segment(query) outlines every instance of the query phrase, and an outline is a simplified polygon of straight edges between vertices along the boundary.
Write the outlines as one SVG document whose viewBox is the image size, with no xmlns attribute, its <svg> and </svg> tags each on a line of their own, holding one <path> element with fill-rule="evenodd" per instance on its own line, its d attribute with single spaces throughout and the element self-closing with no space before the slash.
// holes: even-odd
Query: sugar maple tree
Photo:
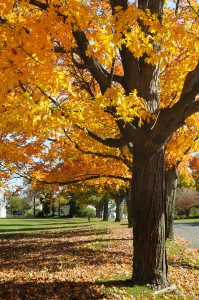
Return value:
<svg viewBox="0 0 199 300">
<path fill-rule="evenodd" d="M 130 1 L 124 0 L 62 1 L 58 0 L 46 1 L 28 0 L 15 1 L 7 0 L 0 3 L 0 26 L 2 33 L 0 39 L 1 51 L 0 93 L 3 100 L 0 110 L 4 120 L 1 124 L 1 132 L 14 132 L 27 142 L 30 138 L 58 140 L 71 140 L 71 134 L 76 147 L 80 146 L 87 150 L 105 154 L 110 154 L 118 149 L 133 154 L 132 204 L 134 224 L 133 230 L 134 234 L 133 280 L 137 284 L 149 284 L 160 287 L 168 285 L 165 245 L 165 164 L 164 157 L 166 144 L 174 132 L 184 124 L 187 118 L 199 111 L 198 93 L 199 89 L 199 46 L 197 34 L 198 30 L 198 1 L 176 1 L 175 9 L 168 6 L 164 0 L 146 0 Z M 59 149 L 58 145 L 54 153 L 55 160 Z M 94 141 L 86 143 L 85 136 Z"/>
</svg>

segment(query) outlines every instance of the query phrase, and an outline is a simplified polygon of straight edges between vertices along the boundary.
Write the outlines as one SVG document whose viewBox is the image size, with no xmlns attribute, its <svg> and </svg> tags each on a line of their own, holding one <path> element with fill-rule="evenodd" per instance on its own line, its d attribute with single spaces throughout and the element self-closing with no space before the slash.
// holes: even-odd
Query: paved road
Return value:
<svg viewBox="0 0 199 300">
<path fill-rule="evenodd" d="M 175 223 L 174 224 L 174 235 L 176 235 L 182 237 L 186 240 L 190 242 L 190 243 L 189 247 L 194 248 L 199 248 L 199 222 L 193 222 L 187 223 L 181 222 L 177 222 Z"/>
</svg>

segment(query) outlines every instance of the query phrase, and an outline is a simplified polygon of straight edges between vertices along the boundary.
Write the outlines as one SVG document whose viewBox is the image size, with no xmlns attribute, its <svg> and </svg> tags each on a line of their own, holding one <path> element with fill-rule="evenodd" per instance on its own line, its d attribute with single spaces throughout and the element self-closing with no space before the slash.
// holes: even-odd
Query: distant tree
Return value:
<svg viewBox="0 0 199 300">
<path fill-rule="evenodd" d="M 45 194 L 41 194 L 40 197 L 40 201 L 42 205 L 42 209 L 44 216 L 48 216 L 46 215 L 50 214 L 51 208 L 52 194 L 50 193 L 43 193 Z"/>
<path fill-rule="evenodd" d="M 189 217 L 190 211 L 193 207 L 195 207 L 199 206 L 199 193 L 196 191 L 186 188 L 182 188 L 177 190 L 176 201 L 176 209 L 179 215 L 186 215 L 187 219 Z"/>
<path fill-rule="evenodd" d="M 36 211 L 38 211 L 38 207 L 40 207 L 40 200 L 39 200 L 41 193 L 38 189 L 34 188 L 30 185 L 28 185 L 27 189 L 25 189 L 24 193 L 25 197 L 30 204 L 31 204 L 31 208 L 33 216 L 35 217 L 36 215 Z"/>
<path fill-rule="evenodd" d="M 11 196 L 7 199 L 7 203 L 6 210 L 7 208 L 7 213 L 11 215 L 24 215 L 26 211 L 30 209 L 31 207 L 31 206 L 30 202 L 26 199 L 19 196 Z"/>
<path fill-rule="evenodd" d="M 115 198 L 116 208 L 116 215 L 115 222 L 120 222 L 122 221 L 123 213 L 124 200 L 126 197 L 126 190 L 124 189 L 120 189 L 118 193 L 117 193 Z"/>
<path fill-rule="evenodd" d="M 78 200 L 75 194 L 74 193 L 70 193 L 68 197 L 69 200 L 68 203 L 70 206 L 69 215 L 70 217 L 74 217 L 77 216 L 80 210 L 80 205 Z"/>
<path fill-rule="evenodd" d="M 192 174 L 195 181 L 196 190 L 199 190 L 199 155 L 195 156 L 194 156 L 190 162 L 190 169 L 192 170 Z"/>
<path fill-rule="evenodd" d="M 187 170 L 183 170 L 179 175 L 178 180 L 178 187 L 181 188 L 185 188 L 194 190 L 196 189 L 195 185 L 195 181 L 191 172 Z"/>
<path fill-rule="evenodd" d="M 104 196 L 103 201 L 103 221 L 108 221 L 108 216 L 109 218 L 108 211 L 108 207 L 109 201 L 107 196 Z"/>
<path fill-rule="evenodd" d="M 80 216 L 83 217 L 87 217 L 90 222 L 90 218 L 94 218 L 95 216 L 95 209 L 89 206 L 81 206 L 79 213 Z"/>
</svg>

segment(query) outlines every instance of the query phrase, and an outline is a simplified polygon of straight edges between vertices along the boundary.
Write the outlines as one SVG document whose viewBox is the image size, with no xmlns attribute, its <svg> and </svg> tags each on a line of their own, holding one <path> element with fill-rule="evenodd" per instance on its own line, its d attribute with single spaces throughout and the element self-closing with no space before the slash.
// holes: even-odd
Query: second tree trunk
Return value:
<svg viewBox="0 0 199 300">
<path fill-rule="evenodd" d="M 134 256 L 133 257 L 133 283 L 140 285 L 149 284 L 153 287 L 164 287 L 168 285 L 167 276 L 167 263 L 165 245 L 165 172 L 164 149 L 155 149 L 151 152 L 147 149 L 140 151 L 140 147 L 139 150 L 134 149 L 133 171 L 132 194 L 133 231 Z"/>
</svg>

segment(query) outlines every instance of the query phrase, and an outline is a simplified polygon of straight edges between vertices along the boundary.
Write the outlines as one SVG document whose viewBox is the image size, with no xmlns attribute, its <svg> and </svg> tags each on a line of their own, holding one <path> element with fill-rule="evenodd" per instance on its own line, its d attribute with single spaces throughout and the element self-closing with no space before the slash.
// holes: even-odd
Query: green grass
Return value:
<svg viewBox="0 0 199 300">
<path fill-rule="evenodd" d="M 199 218 L 187 218 L 189 219 L 185 218 L 187 219 L 181 219 L 175 220 L 175 223 L 179 223 L 181 222 L 188 223 L 186 222 L 191 223 L 199 222 Z"/>
<path fill-rule="evenodd" d="M 114 276 L 110 278 L 112 279 L 107 280 L 103 280 L 103 283 L 106 287 L 105 291 L 106 289 L 107 294 L 113 292 L 118 295 L 121 295 L 124 290 L 124 294 L 129 296 L 133 298 L 131 299 L 142 300 L 144 299 L 159 300 L 167 299 L 172 300 L 170 299 L 185 300 L 184 295 L 173 295 L 172 293 L 164 295 L 155 295 L 153 290 L 152 290 L 146 286 L 138 286 L 136 285 L 132 287 L 131 284 L 131 278 L 128 276 Z M 189 300 L 195 300 L 192 295 L 186 295 L 186 299 Z"/>
<path fill-rule="evenodd" d="M 93 224 L 97 224 L 101 227 L 106 226 L 108 222 L 104 222 L 93 219 L 92 218 L 90 222 L 85 218 L 60 218 L 62 219 L 54 218 L 47 218 L 43 219 L 0 219 L 0 235 L 18 234 L 27 233 L 38 233 L 44 231 L 57 231 L 55 230 L 61 231 L 68 230 L 71 228 L 86 226 L 89 226 Z"/>
<path fill-rule="evenodd" d="M 167 240 L 166 244 L 167 250 L 170 255 L 182 255 L 183 253 L 183 248 L 178 244 L 173 241 L 169 240 Z"/>
</svg>

